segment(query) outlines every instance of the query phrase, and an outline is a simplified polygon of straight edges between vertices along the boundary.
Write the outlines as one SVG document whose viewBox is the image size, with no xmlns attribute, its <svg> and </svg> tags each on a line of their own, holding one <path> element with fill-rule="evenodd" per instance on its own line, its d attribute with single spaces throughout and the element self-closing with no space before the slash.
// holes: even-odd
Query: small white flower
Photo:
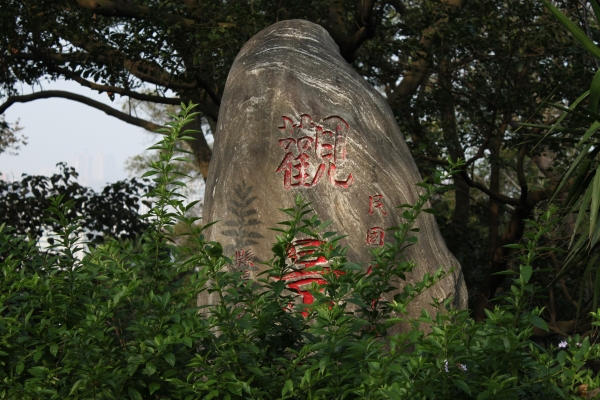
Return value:
<svg viewBox="0 0 600 400">
<path fill-rule="evenodd" d="M 576 343 L 576 346 L 579 348 L 581 348 L 582 344 L 580 343 Z"/>
<path fill-rule="evenodd" d="M 446 373 L 448 373 L 449 372 L 448 363 L 447 359 L 444 360 L 445 365 L 444 368 Z"/>
<path fill-rule="evenodd" d="M 459 369 L 460 369 L 464 372 L 468 371 L 467 370 L 467 366 L 463 364 L 458 364 Z"/>
<path fill-rule="evenodd" d="M 567 348 L 568 344 L 567 341 L 563 340 L 564 341 L 561 341 L 558 345 L 559 348 Z"/>
</svg>

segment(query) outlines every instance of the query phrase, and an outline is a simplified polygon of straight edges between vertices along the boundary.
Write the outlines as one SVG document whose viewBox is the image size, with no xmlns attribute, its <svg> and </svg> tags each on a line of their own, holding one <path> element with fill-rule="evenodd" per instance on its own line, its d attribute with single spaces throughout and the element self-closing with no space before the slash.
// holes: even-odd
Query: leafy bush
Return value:
<svg viewBox="0 0 600 400">
<path fill-rule="evenodd" d="M 33 243 L 17 237 L 4 225 L 0 233 L 2 277 L 0 281 L 0 398 L 13 399 L 128 399 L 238 399 L 335 399 L 340 398 L 390 399 L 533 399 L 574 398 L 592 395 L 600 382 L 586 367 L 586 361 L 600 356 L 600 347 L 576 336 L 556 347 L 544 348 L 529 340 L 534 326 L 546 328 L 538 310 L 529 306 L 537 291 L 530 282 L 533 260 L 543 251 L 536 244 L 552 225 L 552 211 L 545 214 L 531 227 L 510 292 L 483 323 L 475 323 L 464 310 L 452 310 L 450 298 L 436 305 L 440 312 L 434 316 L 425 312 L 413 319 L 405 314 L 407 304 L 444 276 L 443 269 L 415 284 L 396 289 L 413 264 L 403 256 L 405 248 L 416 241 L 415 220 L 446 174 L 438 174 L 432 184 L 425 183 L 417 204 L 401 209 L 404 222 L 393 229 L 394 242 L 374 251 L 370 273 L 346 259 L 346 251 L 339 243 L 344 238 L 326 230 L 328 224 L 320 220 L 301 197 L 294 208 L 281 210 L 288 216 L 281 224 L 268 271 L 255 281 L 242 279 L 242 272 L 230 272 L 220 243 L 205 241 L 198 220 L 185 214 L 194 204 L 186 204 L 175 190 L 179 173 L 169 164 L 175 157 L 176 141 L 187 137 L 183 128 L 193 117 L 189 107 L 183 106 L 180 115 L 174 116 L 163 140 L 156 145 L 162 155 L 146 175 L 155 177 L 154 206 L 147 216 L 149 227 L 141 236 L 141 250 L 112 238 L 91 249 L 80 258 L 79 219 L 68 220 L 75 201 L 55 197 L 49 210 L 58 239 L 50 252 L 41 252 Z M 314 304 L 293 307 L 294 295 L 285 290 L 282 278 L 292 268 L 287 249 L 298 236 L 316 238 L 326 243 L 310 250 L 331 260 L 324 287 L 313 286 Z M 219 299 L 218 304 L 202 309 L 196 306 L 197 295 L 207 290 Z M 186 224 L 187 246 L 174 246 L 176 221 Z M 386 335 L 387 329 L 398 322 L 410 328 L 400 335 Z"/>
</svg>

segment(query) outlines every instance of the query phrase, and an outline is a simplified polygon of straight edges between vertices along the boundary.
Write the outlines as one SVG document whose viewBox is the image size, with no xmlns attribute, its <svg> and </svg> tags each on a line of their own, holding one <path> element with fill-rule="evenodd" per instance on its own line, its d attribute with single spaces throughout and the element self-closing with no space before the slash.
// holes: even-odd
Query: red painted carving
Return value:
<svg viewBox="0 0 600 400">
<path fill-rule="evenodd" d="M 235 269 L 239 271 L 244 271 L 245 273 L 243 277 L 248 278 L 250 270 L 254 270 L 254 255 L 250 249 L 244 250 L 246 249 L 242 249 L 235 252 L 235 257 L 233 263 Z"/>
<path fill-rule="evenodd" d="M 324 119 L 321 124 L 314 123 L 311 116 L 303 113 L 300 118 L 300 122 L 296 123 L 289 117 L 283 116 L 283 126 L 278 127 L 287 137 L 278 141 L 279 146 L 285 153 L 283 160 L 277 168 L 276 173 L 282 172 L 284 180 L 283 185 L 286 190 L 295 187 L 312 187 L 317 185 L 327 170 L 328 179 L 331 185 L 340 188 L 348 188 L 353 184 L 354 180 L 351 172 L 344 181 L 337 178 L 336 170 L 346 161 L 346 139 L 350 128 L 347 122 L 337 116 L 332 116 Z"/>
<path fill-rule="evenodd" d="M 324 285 L 328 283 L 321 275 L 330 271 L 327 266 L 328 260 L 323 256 L 310 257 L 323 242 L 315 239 L 301 239 L 295 241 L 293 246 L 288 249 L 287 254 L 291 261 L 295 264 L 296 270 L 283 276 L 282 280 L 286 281 L 286 287 L 302 296 L 302 304 L 312 304 L 315 298 L 309 290 L 314 282 L 318 285 Z M 321 270 L 306 271 L 305 269 L 323 265 Z M 308 311 L 302 311 L 301 314 L 306 317 L 308 316 Z M 332 272 L 338 275 L 343 273 L 343 272 L 337 270 Z"/>
<path fill-rule="evenodd" d="M 383 209 L 383 205 L 382 200 L 384 196 L 380 194 L 372 196 L 369 196 L 369 209 L 368 214 L 373 214 L 377 209 L 382 215 L 387 215 L 387 212 Z"/>
<path fill-rule="evenodd" d="M 384 229 L 380 227 L 372 227 L 367 230 L 366 241 L 368 246 L 382 246 L 384 245 L 384 241 L 385 233 Z"/>
</svg>

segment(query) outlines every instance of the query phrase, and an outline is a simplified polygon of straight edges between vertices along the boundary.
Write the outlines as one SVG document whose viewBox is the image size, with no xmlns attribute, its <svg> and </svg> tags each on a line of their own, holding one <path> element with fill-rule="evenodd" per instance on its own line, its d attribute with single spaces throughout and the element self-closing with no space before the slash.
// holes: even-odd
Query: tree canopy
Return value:
<svg viewBox="0 0 600 400">
<path fill-rule="evenodd" d="M 443 201 L 449 209 L 440 218 L 448 244 L 464 266 L 466 275 L 478 275 L 479 316 L 501 282 L 492 273 L 507 269 L 507 250 L 503 246 L 521 239 L 525 221 L 539 203 L 549 198 L 558 181 L 560 165 L 570 155 L 568 147 L 530 141 L 537 128 L 520 128 L 520 123 L 551 124 L 558 114 L 544 103 L 548 99 L 564 105 L 586 89 L 597 65 L 589 55 L 577 46 L 539 0 L 438 0 L 434 1 L 316 0 L 247 1 L 81 0 L 3 0 L 0 16 L 0 93 L 4 100 L 0 114 L 14 103 L 54 97 L 62 97 L 87 104 L 123 121 L 151 130 L 159 125 L 76 94 L 60 91 L 41 91 L 25 95 L 19 92 L 19 83 L 34 84 L 42 79 L 70 79 L 93 91 L 159 104 L 175 105 L 192 100 L 201 112 L 197 125 L 204 120 L 214 129 L 228 70 L 243 43 L 263 28 L 283 19 L 302 18 L 324 26 L 338 45 L 342 56 L 384 95 L 395 114 L 424 176 L 447 163 L 446 158 L 466 160 L 465 170 L 454 178 L 454 194 Z M 585 5 L 568 0 L 563 5 L 570 15 L 592 36 L 597 30 Z M 206 178 L 212 152 L 201 132 L 191 146 L 199 169 Z"/>
</svg>

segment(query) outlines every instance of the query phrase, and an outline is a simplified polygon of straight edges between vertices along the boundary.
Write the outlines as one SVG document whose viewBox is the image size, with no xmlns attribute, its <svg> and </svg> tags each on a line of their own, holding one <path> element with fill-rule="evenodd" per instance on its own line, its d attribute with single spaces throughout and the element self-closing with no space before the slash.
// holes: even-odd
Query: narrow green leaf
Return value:
<svg viewBox="0 0 600 400">
<path fill-rule="evenodd" d="M 599 121 L 595 121 L 586 132 L 576 146 L 579 147 L 589 139 L 600 127 L 600 123 Z M 600 93 L 600 87 L 599 89 L 599 95 Z"/>
<path fill-rule="evenodd" d="M 520 270 L 520 274 L 522 278 L 525 283 L 529 282 L 530 279 L 533 271 L 532 270 L 532 266 L 528 265 L 523 265 Z"/>
<path fill-rule="evenodd" d="M 493 275 L 517 275 L 519 274 L 515 271 L 509 270 L 505 270 L 507 271 L 502 271 L 494 273 Z"/>
<path fill-rule="evenodd" d="M 598 305 L 598 301 L 600 294 L 600 269 L 598 269 L 596 273 L 596 274 L 593 291 L 593 295 L 592 310 L 597 310 Z"/>
<path fill-rule="evenodd" d="M 77 389 L 84 381 L 85 380 L 81 379 L 76 382 L 75 383 L 72 388 L 69 394 L 70 395 L 72 395 Z"/>
<path fill-rule="evenodd" d="M 26 326 L 33 313 L 34 309 L 30 310 L 27 314 L 25 318 L 24 325 Z"/>
<path fill-rule="evenodd" d="M 524 247 L 523 245 L 519 244 L 509 244 L 502 246 L 506 248 L 519 249 L 523 249 Z"/>
<path fill-rule="evenodd" d="M 550 385 L 553 390 L 562 398 L 566 398 L 564 391 L 560 388 L 554 383 L 553 383 Z"/>
<path fill-rule="evenodd" d="M 592 145 L 587 143 L 581 151 L 581 152 L 575 160 L 570 166 L 566 173 L 562 176 L 559 184 L 555 190 L 549 202 L 552 202 L 557 194 L 561 192 L 562 188 L 569 180 L 572 174 L 575 170 L 581 161 L 588 153 Z"/>
<path fill-rule="evenodd" d="M 24 369 L 24 364 L 21 362 L 20 362 L 16 364 L 15 371 L 17 375 L 21 374 Z"/>
<path fill-rule="evenodd" d="M 589 107 L 593 112 L 598 112 L 598 103 L 600 99 L 600 69 L 598 69 L 595 74 L 590 87 L 590 94 Z"/>
<path fill-rule="evenodd" d="M 600 23 L 600 7 L 597 2 L 596 0 L 590 0 L 591 5 L 595 15 L 597 21 Z"/>
<path fill-rule="evenodd" d="M 582 199 L 580 204 L 576 221 L 569 245 L 569 249 L 570 248 L 575 238 L 579 231 L 579 228 L 584 220 L 584 219 L 587 214 L 587 209 L 591 200 L 592 192 L 592 187 L 588 187 Z"/>
<path fill-rule="evenodd" d="M 585 33 L 566 16 L 559 10 L 548 0 L 541 0 L 544 4 L 555 16 L 573 35 L 576 39 L 590 54 L 591 55 L 600 60 L 600 49 L 589 39 Z"/>
<path fill-rule="evenodd" d="M 590 212 L 590 218 L 589 237 L 591 238 L 595 227 L 597 222 L 598 214 L 598 208 L 600 205 L 600 166 L 598 166 L 593 181 L 592 188 L 592 192 Z"/>
</svg>

